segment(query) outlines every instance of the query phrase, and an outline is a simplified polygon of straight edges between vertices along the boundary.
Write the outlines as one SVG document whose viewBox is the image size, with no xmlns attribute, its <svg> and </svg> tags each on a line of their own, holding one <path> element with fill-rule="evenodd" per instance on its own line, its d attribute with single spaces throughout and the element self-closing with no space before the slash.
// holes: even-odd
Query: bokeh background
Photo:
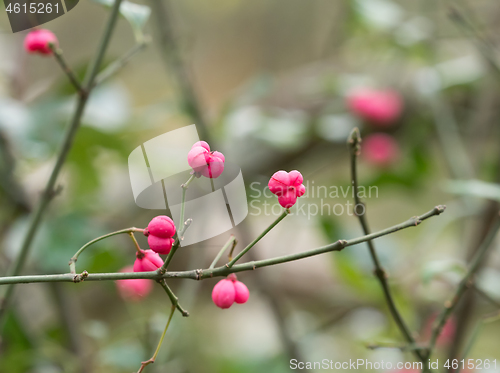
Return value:
<svg viewBox="0 0 500 373">
<path fill-rule="evenodd" d="M 429 324 L 456 287 L 500 200 L 499 167 L 500 62 L 498 55 L 500 9 L 496 0 L 412 1 L 374 0 L 167 1 L 168 19 L 164 19 L 175 35 L 177 50 L 166 50 L 166 55 L 178 53 L 184 62 L 213 147 L 242 168 L 251 205 L 277 204 L 276 198 L 255 199 L 255 188 L 263 190 L 274 171 L 299 169 L 310 186 L 350 187 L 348 133 L 358 125 L 364 138 L 379 132 L 390 136 L 398 150 L 383 165 L 362 151 L 359 171 L 361 185 L 378 187 L 378 194 L 366 199 L 368 220 L 373 230 L 383 229 L 446 203 L 447 212 L 418 226 L 375 241 L 403 316 L 421 343 L 429 338 Z M 305 361 L 368 359 L 372 361 L 415 361 L 411 354 L 397 348 L 403 341 L 387 310 L 365 244 L 342 251 L 237 275 L 251 290 L 250 302 L 221 311 L 210 301 L 215 281 L 170 280 L 170 284 L 192 316 L 185 320 L 176 314 L 156 363 L 146 368 L 147 372 L 289 372 L 290 359 Z M 84 243 L 104 233 L 131 226 L 145 227 L 151 218 L 166 211 L 143 210 L 134 204 L 126 160 L 133 149 L 151 138 L 197 121 L 183 106 L 177 70 L 163 60 L 154 12 L 143 30 L 153 41 L 114 77 L 95 90 L 60 180 L 63 190 L 51 206 L 33 246 L 25 273 L 65 273 L 69 259 Z M 113 282 L 76 284 L 37 284 L 17 286 L 15 301 L 0 344 L 0 372 L 131 372 L 152 355 L 170 310 L 169 300 L 160 287 L 139 303 L 121 299 Z M 54 59 L 27 55 L 22 46 L 25 33 L 12 34 L 3 8 L 0 14 L 0 187 L 0 268 L 3 274 L 17 253 L 30 212 L 46 182 L 74 106 L 75 94 Z M 357 219 L 349 214 L 290 215 L 253 249 L 253 258 L 268 258 L 362 235 Z M 477 279 L 477 289 L 462 303 L 446 337 L 440 340 L 435 358 L 459 357 L 480 318 L 498 310 L 500 299 L 500 256 L 495 246 Z M 109 12 L 100 4 L 83 0 L 72 12 L 43 26 L 56 33 L 67 60 L 80 76 L 94 52 Z M 231 233 L 237 235 L 240 250 L 276 218 L 251 209 L 244 223 L 228 233 L 178 251 L 170 269 L 179 270 L 207 267 Z M 376 126 L 350 111 L 345 99 L 353 88 L 393 89 L 404 101 L 404 111 L 391 126 Z M 134 261 L 134 247 L 127 237 L 116 236 L 89 248 L 77 264 L 90 272 L 115 272 Z M 500 321 L 483 327 L 467 357 L 497 360 L 497 366 L 482 371 L 500 372 Z M 137 43 L 130 23 L 120 18 L 105 61 L 107 65 Z M 346 204 L 350 197 L 305 196 L 302 204 Z M 140 245 L 147 246 L 144 236 L 139 238 Z"/>
</svg>

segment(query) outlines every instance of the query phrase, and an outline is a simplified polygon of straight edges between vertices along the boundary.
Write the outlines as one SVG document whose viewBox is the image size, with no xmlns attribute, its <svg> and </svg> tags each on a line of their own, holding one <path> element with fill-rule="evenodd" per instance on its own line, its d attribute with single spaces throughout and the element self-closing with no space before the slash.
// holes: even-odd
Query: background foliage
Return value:
<svg viewBox="0 0 500 373">
<path fill-rule="evenodd" d="M 395 137 L 402 151 L 398 162 L 385 169 L 360 161 L 360 184 L 378 186 L 378 196 L 367 200 L 369 222 L 376 231 L 445 202 L 448 213 L 418 228 L 379 239 L 377 245 L 400 308 L 420 341 L 426 341 L 426 327 L 456 286 L 482 226 L 484 207 L 499 199 L 499 108 L 500 90 L 496 51 L 499 10 L 496 1 L 392 1 L 388 0 L 316 1 L 283 0 L 246 2 L 238 0 L 170 1 L 171 26 L 176 30 L 181 55 L 187 64 L 211 134 L 221 152 L 242 168 L 247 186 L 256 181 L 265 186 L 271 174 L 279 169 L 299 169 L 310 183 L 348 187 L 350 182 L 346 137 L 354 126 L 360 126 L 363 137 L 378 131 L 349 113 L 344 100 L 349 89 L 361 85 L 396 88 L 405 98 L 405 111 L 398 124 L 383 131 Z M 305 361 L 357 359 L 411 361 L 413 356 L 397 349 L 367 349 L 366 344 L 400 344 L 400 336 L 387 312 L 364 245 L 351 249 L 240 275 L 252 292 L 249 304 L 222 312 L 211 303 L 210 293 L 215 281 L 170 283 L 192 315 L 188 320 L 175 318 L 157 362 L 147 369 L 160 372 L 288 372 L 290 357 Z M 60 182 L 65 188 L 53 203 L 35 244 L 26 273 L 67 272 L 67 261 L 83 243 L 106 232 L 130 226 L 144 227 L 158 211 L 143 210 L 134 205 L 127 169 L 127 155 L 142 142 L 193 121 L 179 103 L 174 71 L 164 68 L 154 23 L 147 19 L 148 9 L 128 3 L 109 47 L 108 64 L 148 34 L 154 41 L 117 75 L 95 90 Z M 119 298 L 113 283 L 38 284 L 17 286 L 15 311 L 10 314 L 0 353 L 0 372 L 128 372 L 150 356 L 168 315 L 169 301 L 159 288 L 143 302 L 129 305 Z M 73 90 L 53 59 L 26 55 L 22 47 L 23 34 L 11 35 L 5 14 L 0 15 L 0 130 L 1 138 L 0 239 L 2 272 L 17 253 L 30 209 L 46 181 L 73 106 Z M 291 216 L 256 246 L 256 257 L 265 258 L 360 235 L 358 223 L 352 215 Z M 94 49 L 107 15 L 106 9 L 93 2 L 83 2 L 73 11 L 47 25 L 58 37 L 66 58 L 80 76 Z M 181 250 L 172 264 L 172 270 L 207 266 L 230 233 L 236 234 L 242 247 L 275 218 L 250 215 L 244 228 Z M 117 271 L 134 260 L 134 249 L 126 237 L 115 237 L 92 248 L 77 264 L 91 272 Z M 478 279 L 478 288 L 496 302 L 500 302 L 500 255 L 494 249 Z M 484 327 L 469 355 L 474 358 L 498 358 L 499 322 Z M 473 320 L 499 307 L 476 293 Z M 439 345 L 439 358 L 449 356 L 451 341 Z M 467 20 L 449 15 L 453 8 Z M 346 203 L 341 196 L 326 203 Z M 303 203 L 321 203 L 317 198 L 310 197 Z M 473 322 L 463 326 L 469 335 Z"/>
</svg>

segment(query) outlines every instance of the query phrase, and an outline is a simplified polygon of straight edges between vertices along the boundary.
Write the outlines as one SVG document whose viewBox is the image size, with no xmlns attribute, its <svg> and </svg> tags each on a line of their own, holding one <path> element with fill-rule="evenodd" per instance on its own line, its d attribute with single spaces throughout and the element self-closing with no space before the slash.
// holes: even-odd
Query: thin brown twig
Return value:
<svg viewBox="0 0 500 373">
<path fill-rule="evenodd" d="M 383 268 L 378 257 L 374 244 L 371 239 L 366 241 L 371 257 L 375 267 L 375 274 L 380 283 L 391 314 L 396 324 L 409 345 L 415 345 L 415 340 L 395 304 L 387 279 L 388 275 Z M 358 194 L 357 160 L 361 147 L 361 136 L 357 127 L 351 133 L 349 137 L 348 144 L 351 155 L 351 175 L 354 192 L 354 197 L 355 201 L 354 212 L 358 218 L 365 235 L 369 235 L 370 231 L 366 217 L 366 207 L 361 201 Z M 420 350 L 413 350 L 413 353 L 425 364 L 425 357 Z M 363 212 L 359 212 L 359 207 L 363 207 Z"/>
</svg>

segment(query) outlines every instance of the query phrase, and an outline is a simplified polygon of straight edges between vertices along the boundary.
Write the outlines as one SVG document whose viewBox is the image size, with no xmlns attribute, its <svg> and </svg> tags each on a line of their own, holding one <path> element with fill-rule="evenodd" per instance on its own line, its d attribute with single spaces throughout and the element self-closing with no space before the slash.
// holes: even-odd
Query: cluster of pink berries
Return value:
<svg viewBox="0 0 500 373">
<path fill-rule="evenodd" d="M 144 232 L 148 237 L 148 242 L 151 249 L 138 251 L 136 255 L 136 259 L 133 266 L 124 267 L 120 272 L 144 272 L 155 271 L 162 267 L 164 263 L 159 254 L 168 254 L 172 247 L 174 241 L 172 237 L 175 233 L 175 226 L 172 220 L 167 216 L 157 216 L 151 220 Z M 227 277 L 229 278 L 219 281 L 215 286 L 212 293 L 212 299 L 217 306 L 223 309 L 229 308 L 235 302 L 241 304 L 246 302 L 249 297 L 249 290 L 244 284 L 237 280 L 236 275 L 232 274 Z M 152 289 L 152 285 L 151 280 L 143 279 L 131 279 L 127 280 L 118 280 L 116 283 L 120 294 L 124 299 L 132 301 L 137 301 L 148 295 Z"/>
<path fill-rule="evenodd" d="M 148 239 L 149 250 L 138 249 L 134 265 L 123 268 L 120 272 L 144 272 L 155 271 L 162 267 L 164 263 L 159 254 L 165 255 L 169 254 L 175 241 L 176 228 L 172 219 L 164 214 L 153 218 L 143 232 Z M 188 163 L 193 168 L 193 172 L 197 177 L 204 176 L 210 178 L 217 178 L 223 173 L 225 159 L 222 153 L 210 150 L 209 146 L 204 140 L 194 144 L 188 155 Z M 237 280 L 236 275 L 232 274 L 227 279 L 221 281 L 214 287 L 212 298 L 215 304 L 221 308 L 229 308 L 234 302 L 245 303 L 249 297 L 249 290 L 245 285 Z M 125 300 L 136 301 L 141 299 L 148 295 L 152 289 L 152 281 L 145 279 L 116 280 L 119 293 Z"/>
<path fill-rule="evenodd" d="M 50 31 L 46 29 L 36 29 L 29 32 L 25 38 L 24 42 L 24 46 L 25 50 L 29 53 L 37 53 L 43 55 L 48 55 L 52 54 L 52 50 L 50 48 L 50 44 L 53 44 L 54 46 L 58 46 L 58 41 L 56 36 Z"/>
<path fill-rule="evenodd" d="M 351 111 L 372 126 L 377 128 L 386 129 L 393 125 L 400 118 L 403 108 L 403 100 L 398 92 L 391 90 L 377 90 L 364 88 L 354 91 L 347 97 L 347 104 Z M 395 163 L 398 159 L 400 155 L 400 149 L 398 144 L 394 137 L 385 133 L 375 133 L 367 135 L 363 141 L 362 155 L 366 161 L 376 166 L 383 167 L 389 166 Z"/>
</svg>

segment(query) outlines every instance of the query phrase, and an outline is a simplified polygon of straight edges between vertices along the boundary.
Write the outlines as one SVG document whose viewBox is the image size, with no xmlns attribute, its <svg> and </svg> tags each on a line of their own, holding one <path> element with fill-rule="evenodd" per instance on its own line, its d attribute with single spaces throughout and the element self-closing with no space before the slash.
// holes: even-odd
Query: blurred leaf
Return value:
<svg viewBox="0 0 500 373">
<path fill-rule="evenodd" d="M 5 325 L 2 338 L 5 338 L 6 343 L 2 343 L 2 352 L 0 355 L 0 372 L 2 367 L 8 367 L 8 373 L 23 373 L 29 371 L 33 364 L 34 355 L 32 352 L 32 347 L 33 347 L 15 313 L 9 312 Z"/>
<path fill-rule="evenodd" d="M 74 214 L 64 216 L 47 221 L 44 227 L 44 231 L 45 235 L 40 245 L 40 250 L 36 250 L 36 257 L 38 265 L 41 270 L 48 272 L 56 272 L 67 271 L 68 267 L 68 261 L 81 246 L 95 237 L 99 235 L 98 228 L 89 223 L 89 220 L 79 215 Z M 85 268 L 89 260 L 88 258 L 93 255 L 90 248 L 89 251 L 79 259 L 78 264 Z"/>
<path fill-rule="evenodd" d="M 427 284 L 434 278 L 451 272 L 457 274 L 461 276 L 466 273 L 466 269 L 463 263 L 456 260 L 440 260 L 430 262 L 425 265 L 422 271 L 422 281 Z"/>
<path fill-rule="evenodd" d="M 121 341 L 105 348 L 100 351 L 101 359 L 104 364 L 125 369 L 137 368 L 138 362 L 145 360 L 145 351 L 139 343 L 132 341 Z"/>
<path fill-rule="evenodd" d="M 267 359 L 247 359 L 243 358 L 233 359 L 232 360 L 226 359 L 219 361 L 216 367 L 216 371 L 222 373 L 232 373 L 236 372 L 241 373 L 252 373 L 256 372 L 277 373 L 288 372 L 290 369 L 285 358 L 282 356 L 276 356 L 275 358 Z"/>
<path fill-rule="evenodd" d="M 120 12 L 123 17 L 129 22 L 132 28 L 137 42 L 141 42 L 144 38 L 143 29 L 149 18 L 151 10 L 148 6 L 136 4 L 128 1 L 127 0 L 123 0 L 120 6 Z M 92 0 L 95 2 L 110 8 L 114 5 L 114 0 Z"/>
<path fill-rule="evenodd" d="M 75 193 L 76 198 L 80 196 L 84 201 L 76 200 L 72 203 L 77 204 L 81 202 L 85 203 L 89 193 L 96 190 L 100 186 L 99 171 L 99 167 L 96 167 L 95 160 L 101 149 L 113 150 L 119 153 L 121 159 L 127 159 L 128 153 L 128 147 L 122 142 L 122 138 L 96 129 L 86 126 L 81 128 L 72 150 L 68 159 L 68 163 L 74 167 L 72 175 L 74 177 Z"/>
<path fill-rule="evenodd" d="M 354 255 L 358 255 L 352 250 L 350 251 L 344 251 L 340 253 L 335 253 L 331 256 L 335 268 L 335 272 L 344 283 L 351 287 L 355 288 L 358 292 L 367 294 L 371 293 L 374 288 L 373 278 L 368 278 L 364 272 L 360 267 L 353 256 Z M 328 216 L 320 216 L 320 225 L 329 241 L 334 242 L 340 238 L 340 228 L 335 220 Z"/>
<path fill-rule="evenodd" d="M 451 180 L 446 183 L 444 188 L 447 192 L 455 194 L 470 196 L 500 201 L 500 185 L 498 184 L 486 182 L 479 180 Z"/>
</svg>

